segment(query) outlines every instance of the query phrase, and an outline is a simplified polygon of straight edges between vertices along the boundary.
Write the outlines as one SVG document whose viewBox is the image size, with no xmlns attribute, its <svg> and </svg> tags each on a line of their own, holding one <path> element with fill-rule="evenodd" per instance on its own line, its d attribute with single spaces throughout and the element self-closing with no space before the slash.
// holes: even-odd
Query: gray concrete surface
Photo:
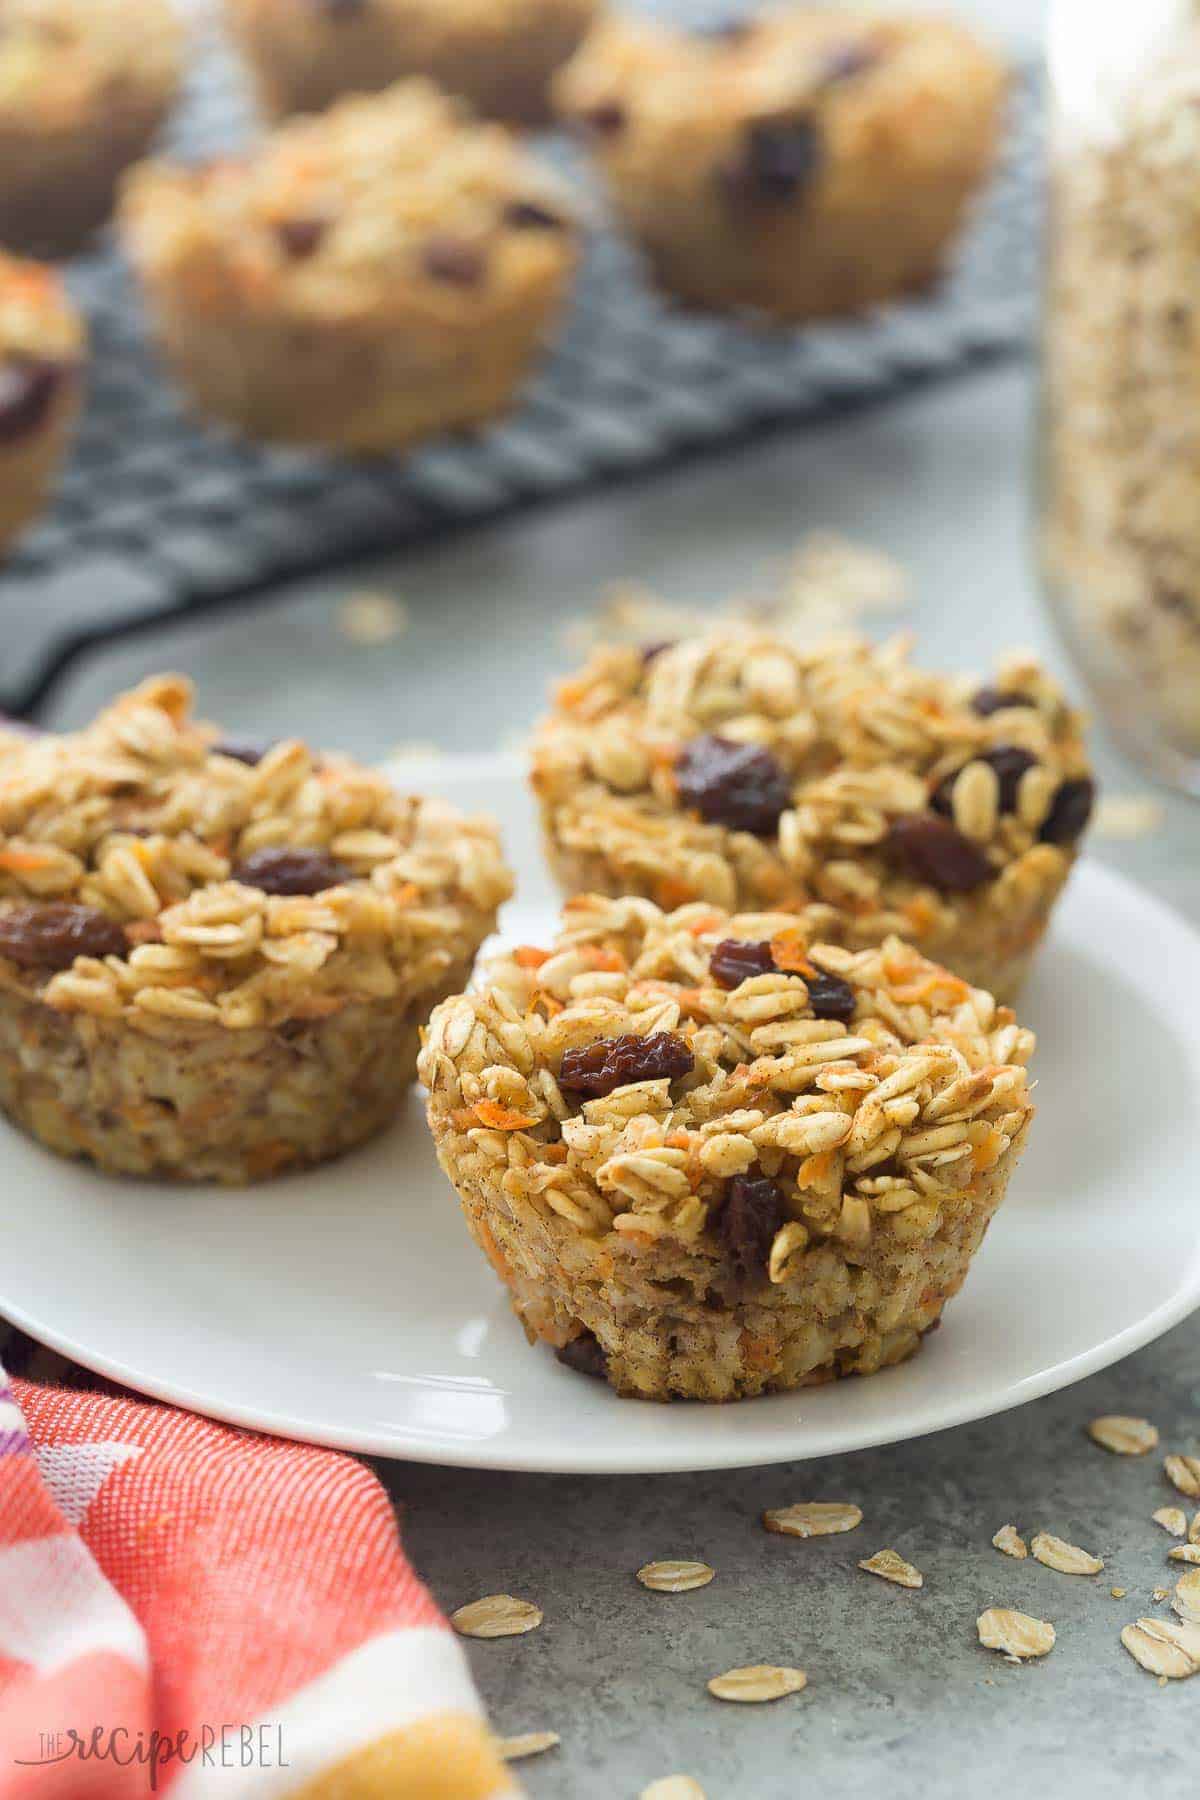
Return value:
<svg viewBox="0 0 1200 1800">
<path fill-rule="evenodd" d="M 1200 1451 L 1200 1319 L 1085 1385 L 999 1418 L 923 1441 L 797 1467 L 676 1477 L 583 1479 L 454 1472 L 392 1463 L 380 1471 L 402 1510 L 409 1551 L 445 1607 L 499 1589 L 537 1598 L 546 1624 L 528 1637 L 468 1647 L 498 1730 L 557 1729 L 563 1748 L 521 1768 L 533 1800 L 632 1800 L 655 1775 L 689 1771 L 712 1800 L 780 1800 L 886 1794 L 889 1800 L 964 1800 L 1030 1791 L 1054 1800 L 1191 1800 L 1200 1787 L 1196 1753 L 1200 1680 L 1161 1691 L 1123 1655 L 1116 1634 L 1167 1577 L 1166 1540 L 1149 1515 L 1171 1497 L 1154 1461 L 1114 1460 L 1087 1442 L 1082 1425 L 1102 1409 L 1148 1413 L 1176 1448 Z M 1036 599 L 1027 561 L 1028 373 L 1009 367 L 830 427 L 773 438 L 754 448 L 358 573 L 352 581 L 289 589 L 272 608 L 126 646 L 77 671 L 56 700 L 55 722 L 80 721 L 117 687 L 157 667 L 177 665 L 197 678 L 205 710 L 244 734 L 293 730 L 375 757 L 402 740 L 480 749 L 527 729 L 549 676 L 566 665 L 563 621 L 586 612 L 600 582 L 637 577 L 678 598 L 714 600 L 755 583 L 812 527 L 832 527 L 895 554 L 912 570 L 923 655 L 965 667 L 1016 641 L 1059 655 Z M 1200 919 L 1200 813 L 1173 801 L 1162 834 L 1093 850 Z M 1007 1603 L 1056 1620 L 1061 1644 L 1046 1663 L 1017 1670 L 977 1648 L 973 1620 L 990 1603 Z M 1109 1568 L 1093 1583 L 1001 1559 L 988 1540 L 1004 1521 L 1052 1529 L 1105 1555 Z M 767 1536 L 755 1522 L 762 1508 L 804 1497 L 857 1498 L 870 1520 L 856 1536 L 804 1544 Z M 703 1691 L 708 1673 L 758 1659 L 801 1663 L 811 1673 L 808 1692 L 770 1708 L 723 1708 Z M 402 594 L 412 613 L 408 633 L 382 648 L 356 648 L 337 631 L 336 604 L 348 589 L 382 585 Z M 679 1555 L 710 1560 L 718 1577 L 708 1589 L 676 1598 L 645 1593 L 631 1574 L 645 1559 Z M 882 1543 L 894 1544 L 927 1574 L 920 1595 L 871 1581 L 852 1565 Z M 1041 17 L 1040 0 L 978 0 L 968 10 L 1023 45 Z M 1101 749 L 1109 789 L 1141 792 L 1139 780 Z"/>
</svg>

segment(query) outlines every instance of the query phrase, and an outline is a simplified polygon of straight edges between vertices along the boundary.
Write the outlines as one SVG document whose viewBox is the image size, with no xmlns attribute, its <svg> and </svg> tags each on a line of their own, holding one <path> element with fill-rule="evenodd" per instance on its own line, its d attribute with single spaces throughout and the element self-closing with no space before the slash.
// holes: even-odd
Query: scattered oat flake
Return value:
<svg viewBox="0 0 1200 1800">
<path fill-rule="evenodd" d="M 1168 1598 L 1169 1590 L 1164 1587 L 1159 1586 L 1154 1589 L 1152 1593 L 1152 1599 L 1156 1602 L 1160 1602 Z"/>
<path fill-rule="evenodd" d="M 1032 1554 L 1042 1564 L 1065 1574 L 1076 1575 L 1094 1575 L 1102 1571 L 1105 1566 L 1103 1560 L 1048 1532 L 1039 1532 L 1033 1539 L 1031 1545 Z"/>
<path fill-rule="evenodd" d="M 1111 1597 L 1118 1600 L 1126 1597 L 1127 1593 L 1127 1589 L 1123 1587 L 1112 1587 L 1110 1590 Z"/>
<path fill-rule="evenodd" d="M 1153 1424 L 1146 1419 L 1124 1415 L 1103 1415 L 1092 1420 L 1088 1427 L 1089 1434 L 1095 1442 L 1116 1455 L 1139 1456 L 1147 1454 L 1159 1444 L 1159 1433 Z"/>
<path fill-rule="evenodd" d="M 699 1561 L 675 1560 L 665 1560 L 646 1564 L 636 1571 L 637 1580 L 644 1586 L 655 1591 L 674 1593 L 688 1591 L 705 1586 L 714 1579 L 715 1572 L 711 1566 Z"/>
<path fill-rule="evenodd" d="M 1188 1532 L 1188 1541 L 1192 1544 L 1200 1544 L 1200 1511 L 1198 1511 L 1192 1519 Z"/>
<path fill-rule="evenodd" d="M 691 1777 L 684 1775 L 673 1775 L 655 1780 L 641 1792 L 640 1800 L 705 1800 L 704 1790 Z"/>
<path fill-rule="evenodd" d="M 997 1531 L 991 1541 L 994 1547 L 1017 1560 L 1028 1558 L 1028 1546 L 1012 1524 L 1006 1524 Z"/>
<path fill-rule="evenodd" d="M 1200 1498 L 1200 1456 L 1176 1454 L 1166 1456 L 1164 1463 L 1164 1470 L 1168 1478 L 1177 1489 L 1188 1498 Z"/>
<path fill-rule="evenodd" d="M 559 1734 L 549 1730 L 518 1735 L 498 1740 L 497 1747 L 500 1757 L 506 1762 L 512 1762 L 543 1753 L 558 1746 L 561 1741 Z"/>
<path fill-rule="evenodd" d="M 461 1607 L 451 1614 L 451 1624 L 461 1635 L 488 1639 L 522 1634 L 537 1628 L 543 1621 L 543 1611 L 533 1604 L 506 1594 L 488 1595 Z"/>
<path fill-rule="evenodd" d="M 1120 1634 L 1122 1644 L 1142 1667 L 1162 1679 L 1184 1679 L 1196 1674 L 1200 1667 L 1200 1630 L 1197 1626 L 1150 1618 L 1143 1618 L 1124 1628 Z"/>
<path fill-rule="evenodd" d="M 1186 1514 L 1180 1507 L 1163 1507 L 1155 1511 L 1152 1518 L 1165 1530 L 1176 1537 L 1184 1537 L 1188 1530 Z"/>
<path fill-rule="evenodd" d="M 1151 835 L 1162 828 L 1165 818 L 1165 808 L 1161 801 L 1149 796 L 1137 795 L 1109 795 L 1102 798 L 1097 807 L 1093 827 L 1098 836 L 1116 840 L 1132 840 Z"/>
<path fill-rule="evenodd" d="M 855 1529 L 863 1520 L 862 1510 L 854 1503 L 835 1502 L 831 1503 L 799 1503 L 780 1509 L 764 1511 L 761 1522 L 768 1531 L 805 1538 L 844 1533 Z"/>
<path fill-rule="evenodd" d="M 988 1608 L 977 1619 L 978 1640 L 984 1647 L 1001 1651 L 1012 1662 L 1048 1655 L 1057 1640 L 1053 1625 L 1017 1611 L 1003 1608 Z"/>
<path fill-rule="evenodd" d="M 710 1679 L 707 1684 L 708 1690 L 717 1699 L 741 1703 L 761 1703 L 775 1700 L 800 1691 L 807 1685 L 807 1676 L 803 1670 L 772 1665 L 750 1665 L 729 1670 Z"/>
<path fill-rule="evenodd" d="M 340 633 L 353 643 L 366 646 L 376 646 L 392 640 L 405 630 L 409 621 L 408 609 L 398 597 L 380 592 L 361 592 L 347 597 L 337 607 L 337 622 Z"/>
<path fill-rule="evenodd" d="M 1200 1544 L 1187 1543 L 1172 1547 L 1168 1552 L 1168 1559 L 1191 1564 L 1200 1565 Z"/>
<path fill-rule="evenodd" d="M 925 1582 L 921 1572 L 905 1560 L 893 1549 L 884 1548 L 870 1558 L 859 1560 L 858 1568 L 901 1586 L 912 1589 L 920 1589 Z"/>
<path fill-rule="evenodd" d="M 1200 1625 L 1200 1569 L 1191 1569 L 1177 1581 L 1172 1602 L 1173 1609 L 1182 1619 L 1191 1624 Z"/>
</svg>

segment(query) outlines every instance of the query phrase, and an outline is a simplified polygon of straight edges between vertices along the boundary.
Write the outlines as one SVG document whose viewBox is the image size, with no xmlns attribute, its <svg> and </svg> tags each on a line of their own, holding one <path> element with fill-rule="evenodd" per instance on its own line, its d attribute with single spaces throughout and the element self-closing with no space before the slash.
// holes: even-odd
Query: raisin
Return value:
<svg viewBox="0 0 1200 1800">
<path fill-rule="evenodd" d="M 740 154 L 720 172 L 728 197 L 737 205 L 748 202 L 787 203 L 799 197 L 811 185 L 824 160 L 820 129 L 811 115 L 803 114 L 791 117 L 752 121 L 747 129 Z"/>
<path fill-rule="evenodd" d="M 710 960 L 710 974 L 722 988 L 735 989 L 743 981 L 756 976 L 775 972 L 776 966 L 769 942 L 753 942 L 728 939 L 717 944 Z"/>
<path fill-rule="evenodd" d="M 276 235 L 286 255 L 293 260 L 304 260 L 312 256 L 318 250 L 328 229 L 328 221 L 313 217 L 297 217 L 278 221 L 275 226 Z"/>
<path fill-rule="evenodd" d="M 854 78 L 874 68 L 880 60 L 880 52 L 873 46 L 866 43 L 848 42 L 833 46 L 825 55 L 821 63 L 820 80 L 822 86 L 834 85 Z"/>
<path fill-rule="evenodd" d="M 1074 844 L 1082 834 L 1090 819 L 1095 800 L 1095 783 L 1089 776 L 1066 779 L 1058 788 L 1039 833 L 1040 841 L 1060 846 Z"/>
<path fill-rule="evenodd" d="M 979 717 L 989 717 L 1001 710 L 1014 707 L 1035 708 L 1037 703 L 1032 697 L 1016 692 L 1004 692 L 993 686 L 985 686 L 977 691 L 971 702 L 972 709 Z"/>
<path fill-rule="evenodd" d="M 642 1081 L 667 1077 L 672 1079 L 690 1073 L 694 1066 L 693 1055 L 681 1038 L 669 1032 L 659 1032 L 644 1036 L 628 1034 L 609 1039 L 601 1039 L 587 1046 L 567 1050 L 563 1056 L 558 1080 L 561 1089 L 590 1097 L 605 1097 L 620 1087 Z"/>
<path fill-rule="evenodd" d="M 1037 764 L 1037 758 L 1024 748 L 1014 745 L 1000 745 L 979 754 L 974 760 L 982 761 L 992 768 L 998 777 L 999 787 L 998 803 L 1000 812 L 1009 814 L 1015 810 L 1020 781 L 1025 772 Z M 948 817 L 953 817 L 952 792 L 959 771 L 954 771 L 940 782 L 932 795 L 930 803 L 934 810 Z"/>
<path fill-rule="evenodd" d="M 481 286 L 486 273 L 486 259 L 482 250 L 474 244 L 462 238 L 449 234 L 440 234 L 430 238 L 426 244 L 422 259 L 425 272 L 431 279 L 448 284 L 465 288 Z"/>
<path fill-rule="evenodd" d="M 269 848 L 254 852 L 235 865 L 231 873 L 233 880 L 273 895 L 286 896 L 311 896 L 353 879 L 351 870 L 322 850 L 303 848 Z"/>
<path fill-rule="evenodd" d="M 370 0 L 310 0 L 317 12 L 335 21 L 345 21 L 361 15 L 367 10 Z"/>
<path fill-rule="evenodd" d="M 723 987 L 731 989 L 754 976 L 777 972 L 770 942 L 752 942 L 729 939 L 717 944 L 710 960 L 710 974 Z M 853 1016 L 856 1002 L 853 988 L 841 978 L 810 962 L 807 968 L 785 971 L 804 979 L 808 989 L 809 1001 L 814 1017 L 848 1022 Z"/>
<path fill-rule="evenodd" d="M 19 904 L 0 911 L 0 955 L 23 968 L 67 969 L 79 957 L 123 956 L 129 946 L 122 926 L 100 910 L 88 906 L 64 902 L 52 902 L 41 904 Z"/>
<path fill-rule="evenodd" d="M 73 373 L 72 365 L 44 358 L 13 356 L 0 364 L 0 443 L 15 443 L 33 434 L 45 423 L 60 392 Z"/>
<path fill-rule="evenodd" d="M 947 892 L 967 892 L 992 879 L 995 872 L 981 850 L 951 823 L 934 813 L 904 816 L 894 820 L 883 843 L 884 852 L 914 879 Z"/>
<path fill-rule="evenodd" d="M 588 133 L 601 138 L 616 136 L 623 130 L 626 122 L 626 111 L 616 100 L 597 104 L 579 115 L 579 122 Z"/>
<path fill-rule="evenodd" d="M 660 640 L 644 644 L 641 651 L 643 666 L 648 666 L 664 653 L 674 647 L 676 640 Z"/>
<path fill-rule="evenodd" d="M 749 1281 L 766 1273 L 773 1238 L 783 1222 L 783 1197 L 775 1183 L 765 1176 L 735 1175 L 728 1181 L 719 1221 L 720 1234 L 735 1268 L 743 1279 Z"/>
<path fill-rule="evenodd" d="M 568 221 L 560 214 L 538 202 L 527 200 L 518 200 L 510 203 L 505 209 L 504 220 L 507 225 L 518 230 L 566 231 Z"/>
<path fill-rule="evenodd" d="M 257 766 L 265 756 L 267 747 L 258 746 L 240 742 L 220 742 L 212 746 L 212 752 L 252 767 Z"/>
<path fill-rule="evenodd" d="M 577 1336 L 556 1350 L 555 1355 L 559 1362 L 581 1374 L 592 1378 L 607 1379 L 607 1359 L 603 1348 L 594 1334 L 586 1329 Z"/>
<path fill-rule="evenodd" d="M 717 43 L 736 43 L 744 41 L 756 31 L 757 27 L 755 20 L 743 18 L 722 19 L 707 25 L 700 25 L 693 28 L 693 35 Z"/>
<path fill-rule="evenodd" d="M 695 808 L 706 822 L 764 837 L 775 834 L 780 816 L 790 806 L 792 796 L 789 781 L 774 756 L 764 748 L 706 735 L 685 745 L 675 763 L 681 801 L 687 806 Z"/>
</svg>

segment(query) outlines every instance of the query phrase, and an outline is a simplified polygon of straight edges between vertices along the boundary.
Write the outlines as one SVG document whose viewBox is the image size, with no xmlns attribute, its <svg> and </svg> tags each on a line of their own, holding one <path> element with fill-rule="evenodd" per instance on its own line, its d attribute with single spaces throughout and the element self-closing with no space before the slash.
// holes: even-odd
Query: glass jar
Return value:
<svg viewBox="0 0 1200 1800">
<path fill-rule="evenodd" d="M 1049 75 L 1051 88 L 1050 207 L 1043 366 L 1039 532 L 1041 564 L 1052 605 L 1075 649 L 1108 726 L 1145 767 L 1200 795 L 1200 2 L 1192 0 L 1051 0 Z"/>
</svg>

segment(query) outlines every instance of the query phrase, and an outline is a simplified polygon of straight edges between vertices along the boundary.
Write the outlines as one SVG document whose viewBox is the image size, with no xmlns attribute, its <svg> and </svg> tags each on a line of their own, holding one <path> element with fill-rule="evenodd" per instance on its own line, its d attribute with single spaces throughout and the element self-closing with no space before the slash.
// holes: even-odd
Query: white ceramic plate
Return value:
<svg viewBox="0 0 1200 1800">
<path fill-rule="evenodd" d="M 625 1402 L 526 1344 L 494 1276 L 470 1243 L 427 1137 L 417 1094 L 396 1129 L 328 1169 L 247 1191 L 201 1190 L 113 1180 L 50 1155 L 0 1123 L 0 1311 L 46 1343 L 139 1390 L 236 1423 L 355 1450 L 444 1463 L 542 1471 L 657 1472 L 748 1465 L 813 1457 L 919 1435 L 1009 1408 L 1082 1378 L 1155 1338 L 1200 1303 L 1200 941 L 1180 919 L 1126 882 L 1086 862 L 1075 874 L 1021 1011 L 1039 1033 L 1037 1117 L 1029 1150 L 961 1295 L 914 1362 L 869 1379 L 717 1408 Z M 500 817 L 522 884 L 503 924 L 507 934 L 537 942 L 549 931 L 554 909 L 516 759 L 488 757 L 403 765 L 398 778 Z"/>
</svg>

